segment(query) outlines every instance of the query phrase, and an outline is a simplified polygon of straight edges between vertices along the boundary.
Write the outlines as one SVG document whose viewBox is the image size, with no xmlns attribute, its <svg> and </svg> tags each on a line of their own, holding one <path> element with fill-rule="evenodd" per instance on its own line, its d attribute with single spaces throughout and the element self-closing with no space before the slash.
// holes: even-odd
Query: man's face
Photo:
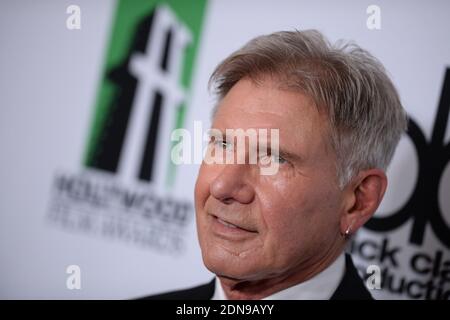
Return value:
<svg viewBox="0 0 450 320">
<path fill-rule="evenodd" d="M 335 161 L 335 156 L 328 143 L 328 128 L 326 116 L 320 113 L 309 98 L 297 92 L 280 89 L 277 82 L 267 77 L 257 84 L 246 78 L 235 84 L 222 101 L 213 122 L 212 127 L 225 133 L 225 129 L 279 129 L 279 169 L 274 175 L 260 175 L 260 164 L 202 164 L 195 188 L 195 200 L 198 234 L 204 262 L 207 268 L 217 275 L 238 279 L 255 280 L 279 276 L 305 267 L 310 263 L 316 263 L 332 251 L 340 236 L 340 218 L 343 206 L 342 193 L 337 184 Z"/>
</svg>

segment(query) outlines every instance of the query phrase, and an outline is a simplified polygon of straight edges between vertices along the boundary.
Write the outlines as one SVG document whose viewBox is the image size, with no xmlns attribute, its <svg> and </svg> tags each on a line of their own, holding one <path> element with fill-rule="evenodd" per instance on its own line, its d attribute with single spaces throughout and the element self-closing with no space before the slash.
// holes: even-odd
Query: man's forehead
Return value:
<svg viewBox="0 0 450 320">
<path fill-rule="evenodd" d="M 253 129 L 257 130 L 266 129 L 270 138 L 270 129 L 278 129 L 280 146 L 293 151 L 302 149 L 306 151 L 315 144 L 321 144 L 328 136 L 326 116 L 319 111 L 312 99 L 302 93 L 284 89 L 270 79 L 266 79 L 257 83 L 249 79 L 242 79 L 235 85 L 221 101 L 213 121 L 212 128 L 219 129 L 225 137 L 226 129 Z"/>
<path fill-rule="evenodd" d="M 243 78 L 235 84 L 219 103 L 217 113 L 238 113 L 258 116 L 265 115 L 263 116 L 286 117 L 290 117 L 300 113 L 309 112 L 318 113 L 318 110 L 310 97 L 297 90 L 284 88 L 277 83 L 271 78 L 265 78 L 257 82 L 247 78 Z"/>
</svg>

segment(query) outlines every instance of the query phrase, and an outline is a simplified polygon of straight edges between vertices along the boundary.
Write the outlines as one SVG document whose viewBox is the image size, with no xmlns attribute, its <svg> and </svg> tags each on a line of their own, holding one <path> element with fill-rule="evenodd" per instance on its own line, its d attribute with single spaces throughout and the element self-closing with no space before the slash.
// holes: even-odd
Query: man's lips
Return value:
<svg viewBox="0 0 450 320">
<path fill-rule="evenodd" d="M 248 232 L 257 233 L 257 231 L 253 229 L 243 225 L 242 223 L 231 221 L 228 219 L 224 219 L 220 217 L 213 214 L 210 215 L 219 223 L 231 229 L 240 230 Z"/>
</svg>

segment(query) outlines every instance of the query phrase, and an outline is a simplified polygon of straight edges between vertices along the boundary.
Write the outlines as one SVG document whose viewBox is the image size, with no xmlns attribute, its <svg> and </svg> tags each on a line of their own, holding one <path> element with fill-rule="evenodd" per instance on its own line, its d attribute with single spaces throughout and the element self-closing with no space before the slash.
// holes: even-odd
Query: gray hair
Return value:
<svg viewBox="0 0 450 320">
<path fill-rule="evenodd" d="M 407 129 L 407 118 L 396 90 L 381 63 L 367 51 L 352 43 L 339 42 L 334 45 L 330 44 L 321 33 L 316 30 L 305 31 L 285 31 L 257 37 L 232 54 L 217 66 L 210 79 L 209 86 L 213 85 L 220 101 L 239 80 L 247 76 L 254 80 L 265 75 L 272 75 L 290 88 L 296 89 L 312 98 L 316 106 L 327 113 L 330 126 L 330 141 L 337 158 L 337 178 L 341 189 L 361 170 L 372 168 L 386 169 L 391 160 L 402 133 Z M 213 118 L 219 105 L 218 103 L 213 111 Z"/>
</svg>

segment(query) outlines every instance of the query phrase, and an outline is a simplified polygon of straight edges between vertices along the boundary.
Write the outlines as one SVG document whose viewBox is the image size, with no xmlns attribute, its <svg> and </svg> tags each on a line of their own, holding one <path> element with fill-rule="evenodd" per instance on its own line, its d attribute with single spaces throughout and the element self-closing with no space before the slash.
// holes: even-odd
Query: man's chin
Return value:
<svg viewBox="0 0 450 320">
<path fill-rule="evenodd" d="M 256 266 L 256 264 L 249 263 L 249 261 L 241 261 L 235 259 L 226 258 L 222 256 L 220 257 L 214 257 L 208 256 L 203 259 L 205 265 L 208 270 L 219 277 L 225 278 L 226 279 L 238 281 L 253 280 L 257 274 L 259 274 L 262 272 Z"/>
</svg>

